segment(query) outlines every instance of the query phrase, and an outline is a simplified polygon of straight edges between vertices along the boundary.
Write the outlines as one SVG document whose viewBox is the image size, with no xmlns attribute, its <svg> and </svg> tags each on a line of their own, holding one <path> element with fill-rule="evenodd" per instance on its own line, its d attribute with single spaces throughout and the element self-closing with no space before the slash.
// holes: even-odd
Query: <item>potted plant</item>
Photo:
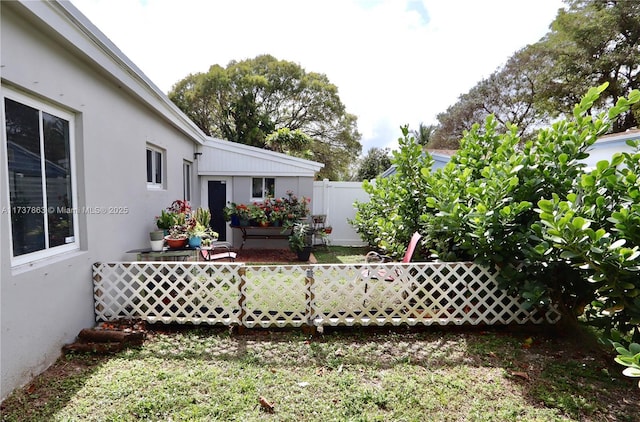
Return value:
<svg viewBox="0 0 640 422">
<path fill-rule="evenodd" d="M 168 230 L 175 225 L 175 217 L 174 213 L 163 209 L 160 215 L 156 217 L 156 225 L 158 229 L 164 231 L 166 236 L 168 234 Z"/>
<path fill-rule="evenodd" d="M 249 224 L 250 215 L 249 208 L 247 205 L 243 204 L 237 204 L 235 207 L 235 215 L 237 215 L 238 219 L 238 225 L 241 226 L 248 226 Z"/>
<path fill-rule="evenodd" d="M 267 219 L 266 214 L 263 208 L 257 203 L 253 203 L 248 207 L 249 211 L 249 218 L 252 225 L 259 226 L 263 226 L 267 224 Z"/>
<path fill-rule="evenodd" d="M 311 230 L 309 224 L 297 222 L 293 225 L 291 235 L 288 237 L 289 249 L 296 253 L 300 261 L 308 261 L 312 250 L 311 243 Z"/>
<path fill-rule="evenodd" d="M 187 229 L 188 241 L 189 247 L 193 248 L 197 248 L 201 246 L 202 238 L 207 235 L 207 228 L 199 222 L 194 222 L 196 223 L 192 225 Z"/>
<path fill-rule="evenodd" d="M 169 229 L 169 235 L 165 236 L 164 238 L 170 248 L 176 249 L 185 247 L 187 243 L 188 239 L 187 229 L 186 229 L 185 225 L 178 224 Z"/>
<path fill-rule="evenodd" d="M 154 251 L 162 251 L 162 250 L 164 246 L 164 231 L 162 230 L 155 230 L 150 232 L 150 242 L 151 250 Z"/>
</svg>

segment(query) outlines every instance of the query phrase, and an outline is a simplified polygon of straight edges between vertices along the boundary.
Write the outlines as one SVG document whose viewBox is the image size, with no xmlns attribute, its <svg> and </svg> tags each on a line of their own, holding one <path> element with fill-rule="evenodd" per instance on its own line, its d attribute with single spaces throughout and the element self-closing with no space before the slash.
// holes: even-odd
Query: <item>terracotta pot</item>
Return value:
<svg viewBox="0 0 640 422">
<path fill-rule="evenodd" d="M 189 240 L 187 238 L 179 239 L 173 239 L 168 236 L 164 238 L 169 248 L 175 249 L 184 248 Z"/>
</svg>

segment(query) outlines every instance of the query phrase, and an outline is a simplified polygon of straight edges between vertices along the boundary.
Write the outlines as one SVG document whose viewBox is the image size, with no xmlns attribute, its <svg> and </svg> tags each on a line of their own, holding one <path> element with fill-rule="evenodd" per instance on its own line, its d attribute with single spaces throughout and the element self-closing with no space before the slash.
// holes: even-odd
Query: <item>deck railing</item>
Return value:
<svg viewBox="0 0 640 422">
<path fill-rule="evenodd" d="M 96 321 L 107 321 L 125 318 L 137 318 L 150 322 L 237 325 L 248 327 L 310 326 L 315 327 L 345 325 L 431 325 L 556 323 L 561 315 L 554 308 L 525 310 L 522 298 L 509 295 L 498 288 L 494 272 L 468 262 L 358 265 L 321 265 L 251 266 L 233 263 L 216 264 L 197 262 L 115 262 L 93 264 L 93 275 Z"/>
</svg>

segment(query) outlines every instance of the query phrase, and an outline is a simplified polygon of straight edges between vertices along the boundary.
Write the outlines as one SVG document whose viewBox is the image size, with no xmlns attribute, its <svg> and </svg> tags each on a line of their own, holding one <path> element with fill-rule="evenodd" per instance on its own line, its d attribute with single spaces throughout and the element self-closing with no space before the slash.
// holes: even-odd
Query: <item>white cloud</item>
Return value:
<svg viewBox="0 0 640 422">
<path fill-rule="evenodd" d="M 240 60 L 266 54 L 298 63 L 307 71 L 324 73 L 336 85 L 348 111 L 357 116 L 364 152 L 373 146 L 395 148 L 400 126 L 406 124 L 416 127 L 420 122 L 436 123 L 436 115 L 455 102 L 458 97 L 505 62 L 512 53 L 528 44 L 536 42 L 544 35 L 562 4 L 560 0 L 423 0 L 421 9 L 419 0 L 349 0 L 237 0 L 233 1 L 211 0 L 71 0 L 74 4 L 165 92 L 175 83 L 190 73 L 204 72 L 213 64 L 225 65 L 231 60 Z"/>
</svg>

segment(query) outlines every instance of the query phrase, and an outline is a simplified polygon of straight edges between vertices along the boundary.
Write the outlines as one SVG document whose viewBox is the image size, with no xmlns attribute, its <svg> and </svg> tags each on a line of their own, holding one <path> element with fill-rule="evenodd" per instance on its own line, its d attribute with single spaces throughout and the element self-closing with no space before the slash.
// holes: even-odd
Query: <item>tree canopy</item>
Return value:
<svg viewBox="0 0 640 422">
<path fill-rule="evenodd" d="M 208 72 L 191 74 L 175 84 L 168 97 L 195 122 L 206 134 L 231 141 L 299 156 L 324 163 L 326 167 L 320 172 L 319 177 L 340 180 L 361 151 L 360 136 L 357 130 L 357 118 L 347 112 L 339 97 L 337 87 L 323 74 L 305 71 L 300 65 L 275 58 L 269 55 L 263 55 L 242 61 L 230 61 L 226 68 L 216 65 L 211 66 Z"/>
<path fill-rule="evenodd" d="M 519 135 L 528 140 L 540 128 L 555 119 L 571 115 L 573 106 L 590 87 L 608 83 L 609 88 L 593 107 L 592 113 L 596 113 L 640 86 L 640 1 L 588 0 L 565 0 L 568 8 L 560 10 L 549 31 L 541 40 L 518 51 L 501 67 L 466 93 L 460 96 L 459 101 L 437 116 L 439 124 L 429 146 L 433 148 L 457 148 L 464 131 L 470 130 L 474 122 L 482 121 L 491 113 L 500 124 L 502 133 L 507 131 L 506 122 L 517 125 Z M 619 132 L 637 125 L 640 109 L 636 106 L 619 118 L 611 128 L 611 132 Z"/>
<path fill-rule="evenodd" d="M 360 161 L 359 167 L 357 171 L 356 178 L 359 181 L 374 179 L 375 178 L 390 167 L 392 163 L 391 164 L 390 150 L 387 148 L 382 148 L 372 147 Z"/>
</svg>

